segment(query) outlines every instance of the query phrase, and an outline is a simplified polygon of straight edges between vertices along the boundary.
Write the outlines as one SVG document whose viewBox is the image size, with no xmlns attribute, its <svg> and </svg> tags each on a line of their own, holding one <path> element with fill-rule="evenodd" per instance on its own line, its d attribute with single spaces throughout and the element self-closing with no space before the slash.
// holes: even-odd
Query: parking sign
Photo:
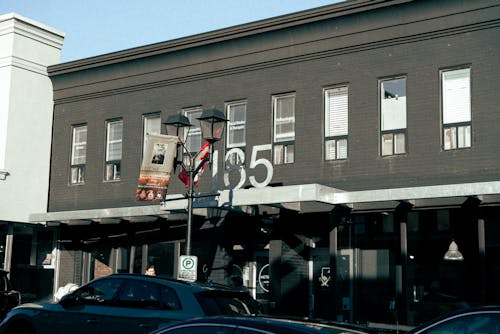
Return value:
<svg viewBox="0 0 500 334">
<path fill-rule="evenodd" d="M 196 256 L 189 256 L 183 255 L 179 257 L 179 262 L 178 279 L 193 282 L 197 280 L 197 268 L 198 260 Z"/>
</svg>

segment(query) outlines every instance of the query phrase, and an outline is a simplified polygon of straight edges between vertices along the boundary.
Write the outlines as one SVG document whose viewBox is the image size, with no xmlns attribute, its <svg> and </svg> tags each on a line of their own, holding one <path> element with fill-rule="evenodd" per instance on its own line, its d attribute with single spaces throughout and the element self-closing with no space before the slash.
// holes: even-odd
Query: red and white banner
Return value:
<svg viewBox="0 0 500 334">
<path fill-rule="evenodd" d="M 195 165 L 190 168 L 196 168 L 203 160 L 209 156 L 210 152 L 210 142 L 206 141 L 201 147 L 197 157 L 196 158 L 194 164 Z M 185 169 L 183 167 L 179 174 L 179 179 L 187 186 L 189 186 L 189 176 Z M 203 172 L 206 167 L 207 162 L 205 161 L 197 173 L 194 177 L 194 185 L 197 185 L 199 179 Z"/>
<path fill-rule="evenodd" d="M 136 193 L 136 199 L 140 201 L 162 201 L 165 197 L 170 181 L 175 158 L 177 150 L 178 137 L 174 136 L 154 134 L 156 135 L 147 134 L 146 138 L 144 154 L 140 172 L 139 181 Z"/>
</svg>

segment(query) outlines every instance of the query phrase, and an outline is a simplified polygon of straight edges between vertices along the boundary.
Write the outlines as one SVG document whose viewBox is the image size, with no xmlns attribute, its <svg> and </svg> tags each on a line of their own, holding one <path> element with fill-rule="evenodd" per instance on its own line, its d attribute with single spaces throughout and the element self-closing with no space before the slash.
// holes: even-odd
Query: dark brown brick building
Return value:
<svg viewBox="0 0 500 334">
<path fill-rule="evenodd" d="M 416 324 L 430 317 L 425 300 L 432 286 L 471 305 L 500 303 L 500 290 L 496 283 L 500 270 L 496 259 L 499 252 L 499 123 L 500 5 L 497 0 L 350 1 L 193 36 L 52 66 L 48 70 L 54 86 L 54 121 L 50 189 L 49 214 L 32 215 L 32 221 L 45 221 L 59 230 L 61 260 L 55 279 L 61 285 L 69 281 L 81 283 L 99 275 L 96 264 L 104 264 L 113 271 L 141 272 L 152 261 L 160 274 L 176 276 L 178 255 L 183 254 L 186 214 L 185 200 L 169 201 L 163 205 L 138 202 L 134 198 L 143 152 L 144 132 L 165 133 L 161 125 L 171 114 L 183 113 L 194 122 L 203 108 L 218 108 L 229 118 L 225 139 L 215 144 L 216 157 L 213 169 L 205 171 L 196 190 L 202 192 L 218 189 L 218 195 L 196 199 L 192 254 L 199 256 L 198 277 L 227 283 L 231 275 L 241 275 L 253 294 L 272 312 L 362 322 Z M 169 198 L 185 193 L 185 185 L 174 177 L 168 190 Z M 190 132 L 187 147 L 193 152 L 202 144 L 196 126 Z M 456 245 L 463 256 L 451 260 L 444 254 Z"/>
</svg>

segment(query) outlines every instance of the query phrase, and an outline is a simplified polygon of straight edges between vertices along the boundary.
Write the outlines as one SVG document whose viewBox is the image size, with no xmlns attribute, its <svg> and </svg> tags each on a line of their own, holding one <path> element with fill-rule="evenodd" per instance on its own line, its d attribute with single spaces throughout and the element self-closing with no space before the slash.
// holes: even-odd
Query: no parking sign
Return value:
<svg viewBox="0 0 500 334">
<path fill-rule="evenodd" d="M 197 268 L 198 260 L 196 256 L 190 256 L 182 255 L 179 259 L 178 279 L 193 282 L 197 280 Z"/>
</svg>

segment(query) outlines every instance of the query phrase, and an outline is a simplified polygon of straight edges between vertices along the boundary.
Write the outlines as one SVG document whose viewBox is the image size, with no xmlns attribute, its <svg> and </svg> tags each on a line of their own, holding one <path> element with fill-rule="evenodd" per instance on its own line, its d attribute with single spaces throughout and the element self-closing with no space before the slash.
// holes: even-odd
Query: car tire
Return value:
<svg viewBox="0 0 500 334">
<path fill-rule="evenodd" d="M 7 334 L 36 334 L 35 330 L 31 324 L 25 321 L 16 321 L 14 322 L 8 326 L 5 332 Z"/>
</svg>

